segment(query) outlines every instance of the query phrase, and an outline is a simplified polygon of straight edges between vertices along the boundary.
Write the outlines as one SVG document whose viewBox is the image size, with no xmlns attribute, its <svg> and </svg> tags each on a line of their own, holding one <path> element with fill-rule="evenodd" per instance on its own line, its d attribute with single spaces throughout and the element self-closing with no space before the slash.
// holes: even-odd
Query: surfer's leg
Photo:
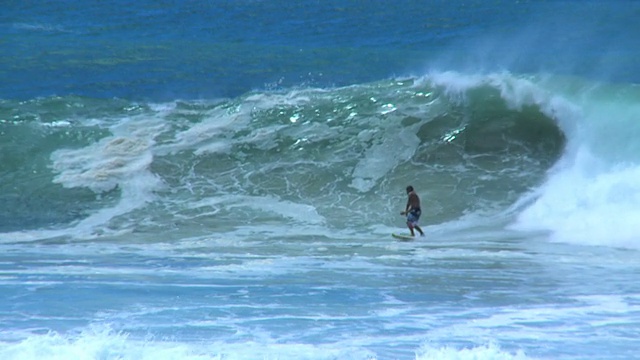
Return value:
<svg viewBox="0 0 640 360">
<path fill-rule="evenodd" d="M 414 229 L 414 225 L 412 221 L 408 220 L 407 223 L 407 225 L 410 231 L 411 235 L 411 236 L 415 236 Z"/>
<path fill-rule="evenodd" d="M 407 225 L 410 231 L 411 235 L 411 236 L 415 236 L 414 229 L 414 227 L 420 229 L 417 226 L 417 219 L 416 215 L 414 211 L 410 212 L 409 212 L 407 216 Z M 421 229 L 420 232 L 421 233 L 422 233 Z"/>
<path fill-rule="evenodd" d="M 418 221 L 420 217 L 421 213 L 421 209 L 416 209 L 411 211 L 408 217 L 408 226 L 410 223 L 411 232 L 413 237 L 414 233 L 413 228 L 417 229 L 421 236 L 424 236 L 424 232 L 422 230 L 418 225 Z"/>
</svg>

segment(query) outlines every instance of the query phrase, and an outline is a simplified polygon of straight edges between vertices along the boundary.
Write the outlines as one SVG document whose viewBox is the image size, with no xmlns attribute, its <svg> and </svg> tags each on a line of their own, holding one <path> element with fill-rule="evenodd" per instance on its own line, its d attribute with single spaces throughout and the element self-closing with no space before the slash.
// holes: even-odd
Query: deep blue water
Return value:
<svg viewBox="0 0 640 360">
<path fill-rule="evenodd" d="M 5 1 L 0 19 L 3 56 L 0 65 L 4 80 L 0 88 L 2 97 L 25 99 L 41 96 L 76 94 L 81 96 L 154 99 L 233 97 L 254 89 L 277 88 L 303 85 L 338 86 L 368 82 L 395 76 L 422 74 L 430 69 L 481 71 L 507 70 L 522 73 L 545 71 L 621 81 L 637 81 L 638 4 L 630 1 L 605 2 L 593 1 L 502 2 L 470 1 L 331 1 L 179 1 L 137 2 L 115 1 L 65 2 L 51 1 L 35 2 Z"/>
</svg>

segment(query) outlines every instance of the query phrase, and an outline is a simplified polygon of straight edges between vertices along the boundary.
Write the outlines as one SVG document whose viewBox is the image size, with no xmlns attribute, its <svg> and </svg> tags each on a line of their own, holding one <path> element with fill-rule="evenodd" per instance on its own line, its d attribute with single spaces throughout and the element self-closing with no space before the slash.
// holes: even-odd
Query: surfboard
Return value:
<svg viewBox="0 0 640 360">
<path fill-rule="evenodd" d="M 394 233 L 390 234 L 395 238 L 402 241 L 409 241 L 414 240 L 414 237 L 408 234 L 401 234 Z"/>
</svg>

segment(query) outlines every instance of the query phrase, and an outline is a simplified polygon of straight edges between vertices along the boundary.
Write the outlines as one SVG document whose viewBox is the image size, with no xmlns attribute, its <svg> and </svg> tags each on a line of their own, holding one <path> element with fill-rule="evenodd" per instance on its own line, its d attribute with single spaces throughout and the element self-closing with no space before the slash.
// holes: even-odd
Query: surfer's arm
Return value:
<svg viewBox="0 0 640 360">
<path fill-rule="evenodd" d="M 406 206 L 406 207 L 405 211 L 401 212 L 401 215 L 404 215 L 408 214 L 411 208 L 410 202 L 408 202 Z"/>
</svg>

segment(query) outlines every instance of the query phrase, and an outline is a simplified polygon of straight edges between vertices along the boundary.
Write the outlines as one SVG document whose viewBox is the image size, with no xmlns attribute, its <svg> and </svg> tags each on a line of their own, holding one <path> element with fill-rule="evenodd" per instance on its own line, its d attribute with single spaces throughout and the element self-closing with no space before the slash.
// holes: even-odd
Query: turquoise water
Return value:
<svg viewBox="0 0 640 360">
<path fill-rule="evenodd" d="M 278 2 L 274 1 L 8 3 L 0 18 L 0 75 L 0 287 L 0 359 L 635 359 L 640 321 L 639 251 L 640 187 L 638 29 L 639 6 L 632 2 L 363 2 L 339 1 Z M 420 223 L 427 235 L 412 242 L 396 242 L 389 234 L 404 230 L 405 186 L 414 185 L 424 204 Z"/>
</svg>

